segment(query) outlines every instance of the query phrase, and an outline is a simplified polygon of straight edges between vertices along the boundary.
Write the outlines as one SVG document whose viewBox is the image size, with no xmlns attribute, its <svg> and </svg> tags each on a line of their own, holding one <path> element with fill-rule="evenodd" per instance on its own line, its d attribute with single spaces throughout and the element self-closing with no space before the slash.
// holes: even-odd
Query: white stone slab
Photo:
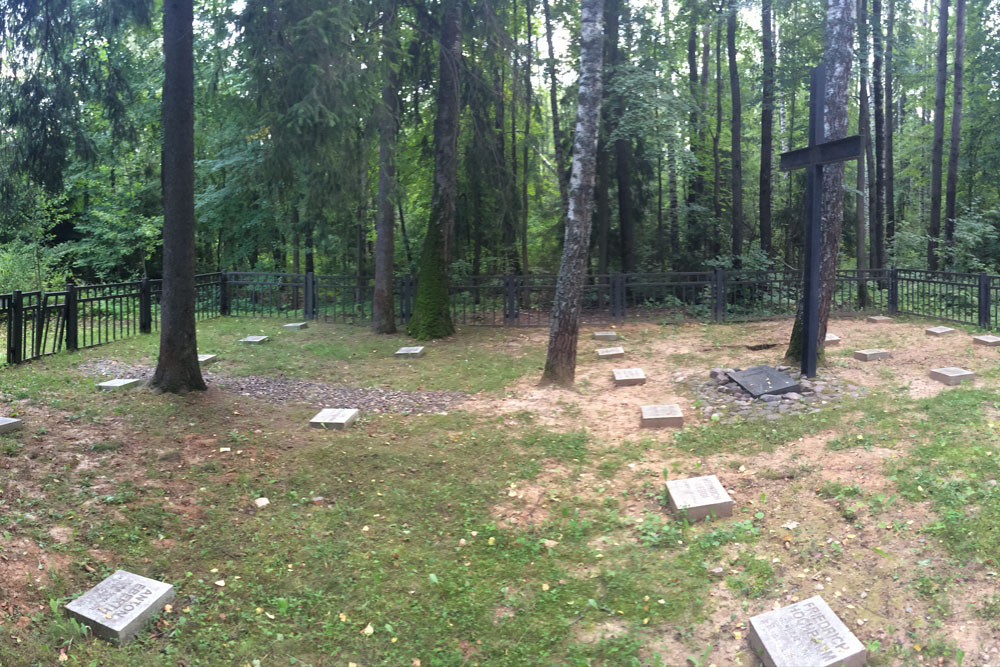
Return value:
<svg viewBox="0 0 1000 667">
<path fill-rule="evenodd" d="M 218 355 L 212 354 L 199 354 L 198 357 L 199 364 L 203 366 L 212 364 L 218 361 Z"/>
<path fill-rule="evenodd" d="M 641 406 L 641 419 L 640 426 L 646 428 L 670 427 L 675 428 L 681 428 L 683 425 L 683 416 L 679 405 L 667 404 L 669 405 L 651 405 Z"/>
<path fill-rule="evenodd" d="M 308 328 L 308 322 L 297 322 L 295 323 L 290 323 L 283 325 L 283 329 L 296 330 L 300 330 Z"/>
<path fill-rule="evenodd" d="M 412 346 L 408 347 L 402 347 L 397 350 L 395 354 L 396 357 L 415 358 L 423 357 L 425 354 L 425 348 L 422 346 Z"/>
<path fill-rule="evenodd" d="M 618 339 L 618 334 L 614 331 L 599 331 L 593 333 L 593 339 L 597 340 L 606 341 L 614 341 Z"/>
<path fill-rule="evenodd" d="M 873 360 L 889 358 L 890 354 L 888 350 L 882 349 L 868 349 L 866 350 L 858 350 L 853 353 L 854 358 L 861 361 L 873 361 Z"/>
<path fill-rule="evenodd" d="M 936 326 L 925 329 L 925 335 L 938 337 L 941 336 L 945 336 L 957 333 L 957 330 L 953 328 L 942 326 Z"/>
<path fill-rule="evenodd" d="M 840 337 L 836 335 L 831 333 L 827 333 L 825 337 L 825 344 L 829 346 L 839 345 L 841 341 Z"/>
<path fill-rule="evenodd" d="M 870 316 L 867 318 L 867 322 L 877 324 L 883 324 L 892 322 L 892 318 L 885 316 Z"/>
<path fill-rule="evenodd" d="M 969 380 L 970 381 L 975 379 L 975 374 L 971 371 L 955 367 L 944 367 L 942 368 L 932 369 L 930 372 L 930 378 L 951 386 L 959 385 L 963 381 Z"/>
<path fill-rule="evenodd" d="M 625 352 L 623 347 L 617 346 L 618 347 L 602 348 L 597 350 L 596 353 L 598 359 L 620 358 L 625 356 Z"/>
<path fill-rule="evenodd" d="M 628 368 L 626 369 L 614 369 L 613 372 L 614 381 L 616 386 L 623 386 L 644 385 L 647 379 L 642 368 Z"/>
<path fill-rule="evenodd" d="M 311 426 L 319 428 L 345 429 L 356 421 L 360 413 L 359 409 L 335 408 L 326 408 L 317 413 L 310 421 Z"/>
<path fill-rule="evenodd" d="M 99 383 L 97 386 L 103 391 L 119 391 L 137 389 L 145 384 L 143 379 L 133 379 L 121 378 Z"/>
<path fill-rule="evenodd" d="M 10 433 L 21 429 L 23 425 L 22 420 L 14 418 L 4 417 L 0 417 L 0 434 Z"/>
<path fill-rule="evenodd" d="M 102 582 L 66 606 L 67 613 L 89 627 L 97 637 L 124 643 L 134 638 L 144 624 L 174 598 L 175 593 L 172 585 L 121 570 L 118 570 Z"/>
<path fill-rule="evenodd" d="M 973 343 L 976 345 L 981 345 L 991 347 L 1000 346 L 1000 337 L 992 335 L 981 335 L 973 337 Z"/>
<path fill-rule="evenodd" d="M 836 615 L 821 597 L 815 596 L 791 605 L 752 617 L 749 622 L 749 641 L 756 654 L 767 667 L 863 667 L 866 661 L 866 649 L 857 638 Z"/>
<path fill-rule="evenodd" d="M 680 517 L 692 522 L 701 520 L 707 517 L 731 517 L 733 513 L 734 502 L 715 475 L 667 481 L 666 486 L 669 504 L 671 511 Z"/>
<path fill-rule="evenodd" d="M 269 340 L 269 336 L 256 335 L 248 336 L 240 340 L 239 342 L 249 344 L 261 344 L 265 343 Z"/>
</svg>

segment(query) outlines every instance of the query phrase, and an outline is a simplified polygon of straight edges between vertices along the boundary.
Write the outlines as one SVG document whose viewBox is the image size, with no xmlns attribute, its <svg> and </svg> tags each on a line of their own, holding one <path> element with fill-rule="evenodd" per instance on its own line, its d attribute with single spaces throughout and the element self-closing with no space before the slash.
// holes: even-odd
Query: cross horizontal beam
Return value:
<svg viewBox="0 0 1000 667">
<path fill-rule="evenodd" d="M 785 171 L 861 158 L 862 151 L 862 143 L 860 134 L 787 152 L 780 155 L 779 170 Z"/>
</svg>

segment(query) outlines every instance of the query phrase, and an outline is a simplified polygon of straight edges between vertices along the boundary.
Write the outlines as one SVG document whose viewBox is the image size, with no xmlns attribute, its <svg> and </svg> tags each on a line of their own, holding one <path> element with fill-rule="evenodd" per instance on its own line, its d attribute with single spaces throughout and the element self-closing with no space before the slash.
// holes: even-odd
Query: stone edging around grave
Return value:
<svg viewBox="0 0 1000 667">
<path fill-rule="evenodd" d="M 811 380 L 801 380 L 801 372 L 792 371 L 788 366 L 777 366 L 777 370 L 784 372 L 801 384 L 801 393 L 794 392 L 781 395 L 767 395 L 754 399 L 728 378 L 727 374 L 741 369 L 713 369 L 707 379 L 676 377 L 676 381 L 686 383 L 701 404 L 700 411 L 705 418 L 717 418 L 724 423 L 732 423 L 742 420 L 764 419 L 775 420 L 786 414 L 802 414 L 813 413 L 836 404 L 845 396 L 857 398 L 864 394 L 864 389 L 825 374 Z"/>
</svg>

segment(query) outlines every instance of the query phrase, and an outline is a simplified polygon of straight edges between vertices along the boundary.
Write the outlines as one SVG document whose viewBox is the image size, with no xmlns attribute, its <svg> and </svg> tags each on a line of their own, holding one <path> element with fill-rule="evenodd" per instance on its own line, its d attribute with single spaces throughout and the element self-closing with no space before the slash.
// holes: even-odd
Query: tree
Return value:
<svg viewBox="0 0 1000 667">
<path fill-rule="evenodd" d="M 741 151 L 742 112 L 739 77 L 737 67 L 737 50 L 736 46 L 738 9 L 736 0 L 729 0 L 727 23 L 727 43 L 732 112 L 731 119 L 731 173 L 732 201 L 731 214 L 733 267 L 739 269 L 743 246 L 744 231 L 743 208 L 742 158 Z"/>
<path fill-rule="evenodd" d="M 951 267 L 954 257 L 955 223 L 957 208 L 958 167 L 960 151 L 963 104 L 964 55 L 965 45 L 966 0 L 956 0 L 955 49 L 952 114 L 948 169 L 945 193 L 945 235 L 947 251 L 947 266 Z"/>
<path fill-rule="evenodd" d="M 882 0 L 873 0 L 872 23 L 873 55 L 872 84 L 872 96 L 874 112 L 875 189 L 868 194 L 873 200 L 873 215 L 871 223 L 878 231 L 879 246 L 876 250 L 879 260 L 880 268 L 884 268 L 885 239 L 885 149 L 886 123 L 884 106 L 883 77 L 882 67 L 883 63 L 882 16 Z"/>
<path fill-rule="evenodd" d="M 604 0 L 581 0 L 580 72 L 577 115 L 570 184 L 570 198 L 562 256 L 554 300 L 546 362 L 542 378 L 543 383 L 571 386 L 574 382 L 582 288 L 586 271 L 590 234 L 602 92 L 601 76 L 603 53 L 601 20 Z"/>
<path fill-rule="evenodd" d="M 942 182 L 943 143 L 946 87 L 947 83 L 947 44 L 949 0 L 939 0 L 939 19 L 937 43 L 936 76 L 933 139 L 932 146 L 930 196 L 930 219 L 928 232 L 927 265 L 930 270 L 935 271 L 939 268 L 938 248 L 941 230 L 940 226 Z"/>
<path fill-rule="evenodd" d="M 772 207 L 771 194 L 772 190 L 773 124 L 775 59 L 772 29 L 772 0 L 762 0 L 762 31 L 763 65 L 761 131 L 761 156 L 759 185 L 760 189 L 759 203 L 760 215 L 760 248 L 769 258 L 772 254 Z"/>
<path fill-rule="evenodd" d="M 461 57 L 461 0 L 446 0 L 442 13 L 439 53 L 439 74 L 436 100 L 437 110 L 434 127 L 434 145 L 435 157 L 430 215 L 419 266 L 417 293 L 413 313 L 408 326 L 408 334 L 420 340 L 445 337 L 455 332 L 451 318 L 448 271 L 449 243 L 455 220 L 457 193 L 457 174 L 460 86 L 459 72 Z"/>
<path fill-rule="evenodd" d="M 561 125 L 558 102 L 558 81 L 556 71 L 556 61 L 553 42 L 553 32 L 549 0 L 543 0 L 543 6 L 548 56 L 546 66 L 550 87 L 550 102 L 552 127 L 555 157 L 555 166 L 559 186 L 561 205 L 561 216 L 565 216 L 568 208 L 569 188 L 569 171 L 566 166 L 565 145 Z"/>
<path fill-rule="evenodd" d="M 866 20 L 866 0 L 858 0 L 858 30 L 859 46 L 858 50 L 860 70 L 859 85 L 859 108 L 858 131 L 864 147 L 870 140 L 870 124 L 869 120 L 867 66 L 868 58 Z M 859 159 L 857 167 L 856 191 L 855 202 L 856 212 L 855 223 L 856 260 L 858 270 L 862 272 L 868 269 L 868 255 L 865 242 L 866 232 L 866 190 L 865 159 Z M 863 309 L 867 301 L 866 281 L 859 281 L 859 303 Z"/>
<path fill-rule="evenodd" d="M 894 132 L 895 112 L 893 79 L 894 73 L 893 51 L 895 38 L 895 24 L 896 0 L 888 0 L 889 13 L 885 44 L 885 84 L 884 88 L 885 100 L 885 170 L 884 174 L 885 184 L 884 190 L 886 227 L 885 232 L 887 249 L 891 254 L 894 243 L 896 221 L 895 198 Z"/>
<path fill-rule="evenodd" d="M 159 391 L 178 393 L 206 389 L 197 356 L 195 309 L 196 299 L 196 270 L 194 192 L 194 78 L 193 55 L 193 0 L 165 0 L 163 18 L 164 77 L 162 100 L 162 119 L 163 135 L 161 176 L 163 187 L 164 222 L 163 227 L 163 278 L 161 302 L 161 334 L 158 363 L 150 386 Z"/>
</svg>

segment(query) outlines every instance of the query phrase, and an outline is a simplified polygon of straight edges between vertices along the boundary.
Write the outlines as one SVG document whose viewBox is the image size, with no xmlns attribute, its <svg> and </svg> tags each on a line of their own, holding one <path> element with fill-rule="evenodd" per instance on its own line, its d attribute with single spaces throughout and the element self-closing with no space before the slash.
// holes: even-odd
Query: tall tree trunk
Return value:
<svg viewBox="0 0 1000 667">
<path fill-rule="evenodd" d="M 668 182 L 669 212 L 670 238 L 672 263 L 672 268 L 676 271 L 681 255 L 680 222 L 680 215 L 677 170 L 676 138 L 672 135 L 668 138 L 667 145 Z"/>
<path fill-rule="evenodd" d="M 597 251 L 598 257 L 597 274 L 602 275 L 608 274 L 609 268 L 610 196 L 609 198 L 610 180 L 609 154 L 606 143 L 602 138 L 598 143 L 598 150 L 596 170 L 595 212 L 597 225 Z"/>
<path fill-rule="evenodd" d="M 859 88 L 859 110 L 858 131 L 864 146 L 870 139 L 870 126 L 868 104 L 867 56 L 868 58 L 866 22 L 866 0 L 858 0 L 858 22 L 860 83 Z M 867 226 L 866 221 L 866 178 L 865 161 L 863 157 L 857 161 L 857 173 L 855 203 L 856 209 L 855 228 L 857 269 L 862 272 L 868 268 L 868 253 L 866 247 Z M 864 309 L 867 304 L 867 291 L 865 282 L 859 282 L 858 298 L 860 308 Z"/>
<path fill-rule="evenodd" d="M 413 258 L 409 238 L 406 227 L 403 206 L 401 201 L 397 203 L 397 208 L 400 224 L 400 229 L 404 244 L 405 253 L 407 258 L 407 270 L 410 271 L 413 265 Z"/>
<path fill-rule="evenodd" d="M 314 220 L 312 216 L 308 216 L 304 226 L 304 234 L 305 256 L 304 267 L 306 273 L 315 273 L 314 240 Z"/>
<path fill-rule="evenodd" d="M 737 68 L 737 50 L 736 46 L 738 6 L 736 0 L 729 0 L 727 23 L 727 43 L 732 112 L 731 119 L 731 186 L 732 208 L 731 212 L 732 242 L 731 250 L 734 268 L 740 268 L 744 237 L 741 144 L 742 120 L 740 84 Z"/>
<path fill-rule="evenodd" d="M 568 207 L 569 185 L 569 175 L 565 147 L 565 142 L 561 128 L 558 100 L 558 83 L 556 71 L 556 60 L 553 43 L 553 31 L 550 13 L 550 5 L 549 0 L 543 0 L 543 5 L 548 55 L 547 66 L 550 88 L 550 100 L 557 175 L 562 205 L 561 215 L 565 217 Z"/>
<path fill-rule="evenodd" d="M 163 232 L 163 274 L 159 357 L 151 385 L 157 391 L 177 393 L 206 389 L 197 356 L 195 308 L 197 294 L 195 281 L 196 267 L 194 196 L 194 78 L 193 55 L 193 0 L 165 0 L 163 14 L 164 81 L 162 95 L 162 117 L 163 139 L 161 163 L 164 213 Z"/>
<path fill-rule="evenodd" d="M 885 268 L 885 255 L 884 228 L 881 224 L 881 219 L 874 215 L 874 195 L 876 187 L 875 178 L 876 174 L 870 113 L 869 82 L 869 35 L 867 23 L 867 0 L 859 0 L 858 15 L 860 81 L 859 128 L 865 152 L 865 158 L 859 161 L 859 189 L 864 195 L 858 202 L 868 208 L 861 212 L 862 222 L 866 214 L 870 225 L 870 253 L 871 267 L 875 269 Z M 861 269 L 861 259 L 857 265 Z"/>
<path fill-rule="evenodd" d="M 721 17 L 717 17 L 715 36 L 716 54 L 715 81 L 716 103 L 715 115 L 716 119 L 713 140 L 713 166 L 714 170 L 713 189 L 713 209 L 714 221 L 711 235 L 712 241 L 712 257 L 718 256 L 721 252 L 720 229 L 722 221 L 721 196 L 721 167 L 720 144 L 723 112 L 722 97 L 722 85 L 721 64 L 722 60 L 721 37 L 722 32 L 721 23 Z"/>
<path fill-rule="evenodd" d="M 372 311 L 372 328 L 375 333 L 390 334 L 396 333 L 394 313 L 394 292 L 393 288 L 395 211 L 395 145 L 399 110 L 397 60 L 397 45 L 395 37 L 397 6 L 396 0 L 390 0 L 384 14 L 382 46 L 383 64 L 383 82 L 379 115 L 379 164 L 378 187 L 378 216 L 376 222 L 375 275 Z"/>
<path fill-rule="evenodd" d="M 635 220 L 632 187 L 632 146 L 631 139 L 622 135 L 620 125 L 625 109 L 625 102 L 621 93 L 616 93 L 613 102 L 615 127 L 619 135 L 614 141 L 615 167 L 615 175 L 617 184 L 620 257 L 621 257 L 621 270 L 626 273 L 635 272 L 634 232 Z M 623 6 L 621 0 L 610 0 L 606 6 L 605 19 L 605 29 L 607 33 L 610 63 L 612 70 L 612 76 L 620 77 L 624 61 L 619 46 L 620 13 Z"/>
<path fill-rule="evenodd" d="M 600 119 L 602 81 L 601 74 L 603 56 L 601 23 L 603 0 L 581 0 L 580 75 L 576 129 L 574 141 L 570 197 L 563 251 L 554 300 L 546 362 L 541 382 L 569 386 L 574 383 L 582 289 L 588 257 L 596 156 Z"/>
<path fill-rule="evenodd" d="M 896 0 L 887 0 L 889 13 L 886 37 L 885 58 L 885 107 L 886 111 L 885 134 L 885 181 L 886 251 L 891 257 L 893 253 L 896 221 L 893 145 L 894 141 L 894 124 L 897 117 L 901 117 L 896 114 L 893 93 L 893 78 L 894 74 L 893 53 L 895 34 L 895 26 Z"/>
<path fill-rule="evenodd" d="M 773 150 L 773 116 L 775 92 L 775 59 L 772 29 L 772 0 L 762 0 L 762 37 L 763 57 L 761 135 L 761 149 L 759 205 L 760 243 L 761 249 L 769 258 L 773 256 L 772 243 L 772 172 Z"/>
<path fill-rule="evenodd" d="M 884 235 L 885 223 L 885 119 L 882 63 L 884 57 L 882 34 L 882 0 L 873 0 L 872 23 L 873 54 L 872 91 L 874 114 L 875 185 L 875 189 L 868 194 L 873 200 L 874 212 L 872 222 L 879 232 L 879 248 L 875 250 L 879 256 L 880 265 L 884 267 L 885 247 Z"/>
<path fill-rule="evenodd" d="M 931 167 L 929 235 L 927 257 L 929 270 L 936 271 L 939 267 L 938 247 L 940 242 L 941 228 L 940 222 L 941 216 L 942 175 L 944 122 L 947 75 L 947 44 L 949 0 L 940 0 L 936 66 L 936 82 Z"/>
<path fill-rule="evenodd" d="M 454 223 L 456 210 L 461 48 L 461 0 L 445 0 L 441 24 L 438 86 L 436 95 L 437 111 L 434 128 L 435 163 L 430 215 L 420 261 L 417 291 L 413 313 L 407 329 L 411 336 L 423 340 L 445 337 L 455 332 L 450 311 L 448 271 L 448 242 Z"/>
<path fill-rule="evenodd" d="M 948 167 L 945 199 L 945 233 L 947 266 L 950 268 L 954 261 L 955 220 L 957 215 L 957 202 L 958 168 L 960 151 L 963 99 L 964 57 L 965 43 L 966 0 L 956 0 L 956 26 L 952 115 Z"/>
<path fill-rule="evenodd" d="M 703 103 L 698 70 L 698 34 L 700 13 L 698 9 L 699 2 L 689 2 L 689 17 L 687 52 L 689 87 L 692 103 L 689 119 L 689 135 L 693 153 L 697 154 L 699 132 L 702 125 Z M 688 204 L 692 206 L 699 200 L 704 188 L 704 175 L 701 169 L 696 167 L 692 172 L 689 181 L 687 200 Z"/>
<path fill-rule="evenodd" d="M 522 157 L 523 165 L 522 174 L 521 207 L 521 269 L 524 274 L 529 273 L 528 252 L 528 220 L 529 216 L 528 197 L 529 157 L 529 142 L 531 122 L 532 88 L 531 75 L 533 46 L 532 41 L 532 0 L 525 0 L 526 32 L 526 51 L 524 69 L 524 92 L 525 108 L 524 135 L 522 143 Z M 525 295 L 531 293 L 526 291 Z"/>
</svg>

